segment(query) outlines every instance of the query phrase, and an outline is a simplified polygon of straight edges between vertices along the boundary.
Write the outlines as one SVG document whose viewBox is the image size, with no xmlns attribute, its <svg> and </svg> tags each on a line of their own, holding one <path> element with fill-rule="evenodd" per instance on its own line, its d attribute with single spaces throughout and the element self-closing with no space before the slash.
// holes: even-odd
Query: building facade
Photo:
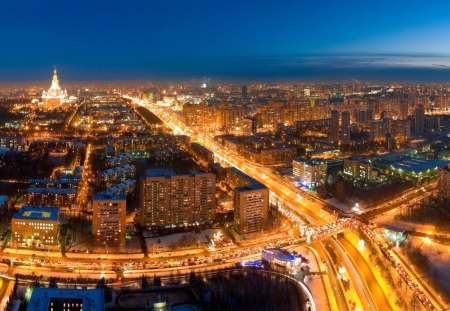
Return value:
<svg viewBox="0 0 450 311">
<path fill-rule="evenodd" d="M 59 208 L 55 207 L 29 206 L 25 206 L 13 215 L 11 225 L 12 223 L 12 241 L 18 246 L 33 247 L 50 246 L 54 246 L 58 244 L 59 220 Z"/>
<path fill-rule="evenodd" d="M 42 101 L 43 105 L 47 108 L 54 108 L 59 106 L 62 104 L 66 103 L 68 99 L 67 90 L 62 90 L 59 84 L 58 76 L 57 74 L 56 67 L 53 72 L 53 76 L 51 86 L 48 91 L 43 91 L 42 97 Z"/>
<path fill-rule="evenodd" d="M 305 186 L 309 188 L 313 188 L 321 186 L 325 183 L 327 166 L 326 162 L 322 159 L 318 158 L 313 160 L 308 160 L 300 158 L 293 160 L 293 173 L 294 177 L 300 184 Z"/>
<path fill-rule="evenodd" d="M 147 172 L 147 176 L 142 179 L 140 184 L 141 208 L 142 223 L 147 228 L 155 229 L 166 228 L 186 227 L 211 224 L 214 216 L 216 183 L 215 185 L 215 175 L 210 173 L 198 173 L 186 175 L 181 174 L 177 174 L 170 170 L 166 169 L 152 169 Z"/>
<path fill-rule="evenodd" d="M 450 164 L 446 166 L 448 167 L 440 168 L 438 178 L 438 186 L 439 194 L 442 198 L 446 199 L 450 199 Z"/>
<path fill-rule="evenodd" d="M 125 246 L 126 242 L 126 194 L 120 194 L 112 196 L 104 195 L 94 195 L 92 198 L 93 207 L 92 226 L 92 234 L 94 238 L 94 244 L 98 246 L 118 247 Z"/>
</svg>

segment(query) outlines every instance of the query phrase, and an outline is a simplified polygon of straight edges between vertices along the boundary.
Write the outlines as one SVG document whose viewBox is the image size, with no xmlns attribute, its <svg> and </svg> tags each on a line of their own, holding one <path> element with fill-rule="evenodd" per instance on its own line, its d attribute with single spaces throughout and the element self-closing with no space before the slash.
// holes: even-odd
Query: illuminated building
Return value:
<svg viewBox="0 0 450 311">
<path fill-rule="evenodd" d="M 352 180 L 356 180 L 366 182 L 372 181 L 372 172 L 373 166 L 371 162 L 367 158 L 360 156 L 352 156 L 352 157 L 344 159 L 344 170 L 343 172 L 345 177 Z"/>
<path fill-rule="evenodd" d="M 438 181 L 438 185 L 439 195 L 444 198 L 446 199 L 450 199 L 450 164 L 445 167 L 440 169 L 439 172 Z"/>
<path fill-rule="evenodd" d="M 77 190 L 72 188 L 46 188 L 30 187 L 26 189 L 26 196 L 25 194 L 27 204 L 32 205 L 56 206 L 60 207 L 62 212 L 66 212 L 70 209 L 76 198 Z"/>
<path fill-rule="evenodd" d="M 140 187 L 141 205 L 141 213 L 143 225 L 147 228 L 167 228 L 184 227 L 211 224 L 214 216 L 216 183 L 215 185 L 215 175 L 210 173 L 198 173 L 187 175 L 177 174 L 169 169 L 152 169 L 147 172 L 147 176 L 142 179 Z"/>
<path fill-rule="evenodd" d="M 341 115 L 341 143 L 346 144 L 350 143 L 350 114 L 348 111 L 344 111 Z"/>
<path fill-rule="evenodd" d="M 292 161 L 297 155 L 297 147 L 293 146 L 281 146 L 276 148 L 264 149 L 260 151 L 260 163 L 264 165 L 270 165 L 283 163 Z"/>
<path fill-rule="evenodd" d="M 234 196 L 233 200 L 234 204 L 234 223 L 236 231 L 241 235 L 259 232 L 265 228 L 267 224 L 267 215 L 269 199 L 269 189 L 265 186 L 259 183 L 242 186 L 234 188 Z"/>
<path fill-rule="evenodd" d="M 326 177 L 326 172 L 327 166 L 326 162 L 319 158 L 312 160 L 308 160 L 300 158 L 293 160 L 293 173 L 295 180 L 299 181 L 303 185 L 309 188 L 314 188 L 323 185 L 325 181 Z"/>
<path fill-rule="evenodd" d="M 134 157 L 132 153 L 124 153 L 111 157 L 107 157 L 105 160 L 107 166 L 110 167 L 119 166 L 131 163 L 133 161 Z"/>
<path fill-rule="evenodd" d="M 59 223 L 59 209 L 56 207 L 28 206 L 24 206 L 12 216 L 12 240 L 19 246 L 28 246 L 37 247 L 47 245 L 57 245 L 58 241 Z"/>
<path fill-rule="evenodd" d="M 369 138 L 375 141 L 384 139 L 388 133 L 392 135 L 396 140 L 405 140 L 410 138 L 410 119 L 402 120 L 398 119 L 394 120 L 392 119 L 386 118 L 382 120 L 375 120 L 370 122 L 370 134 Z"/>
<path fill-rule="evenodd" d="M 53 288 L 33 287 L 30 299 L 28 303 L 27 311 L 55 311 L 59 310 L 68 311 L 105 311 L 105 296 L 104 289 L 100 288 L 92 289 L 83 289 Z"/>
<path fill-rule="evenodd" d="M 133 179 L 135 176 L 135 172 L 136 170 L 134 165 L 130 164 L 123 164 L 125 165 L 118 166 L 105 170 L 98 172 L 98 176 L 100 184 L 104 187 L 107 188 L 111 187 L 116 184 L 122 182 L 126 181 L 128 179 Z"/>
<path fill-rule="evenodd" d="M 423 105 L 417 105 L 415 109 L 414 118 L 414 129 L 417 135 L 418 134 L 424 134 L 426 130 L 425 125 L 425 109 Z"/>
<path fill-rule="evenodd" d="M 247 110 L 245 106 L 241 105 L 233 105 L 227 102 L 222 102 L 219 107 L 219 112 L 220 128 L 224 131 L 230 133 L 241 133 L 241 127 L 243 123 L 244 118 L 249 115 L 249 110 Z"/>
<path fill-rule="evenodd" d="M 335 110 L 334 110 L 332 111 L 331 112 L 331 118 L 328 137 L 329 137 L 330 141 L 334 143 L 338 143 L 339 141 L 339 130 L 340 118 L 339 111 Z"/>
<path fill-rule="evenodd" d="M 92 196 L 93 209 L 92 222 L 92 234 L 94 238 L 94 243 L 99 246 L 125 246 L 126 230 L 126 194 L 121 194 L 112 196 L 101 194 Z"/>
<path fill-rule="evenodd" d="M 272 263 L 283 266 L 292 266 L 299 262 L 300 261 L 296 257 L 286 250 L 279 248 L 268 248 L 264 250 L 263 249 L 261 256 L 263 260 L 267 262 Z"/>
<path fill-rule="evenodd" d="M 59 84 L 56 68 L 55 68 L 53 72 L 53 77 L 52 81 L 51 86 L 48 91 L 43 91 L 42 98 L 43 105 L 47 108 L 54 108 L 59 106 L 62 104 L 66 103 L 68 99 L 67 90 L 62 90 Z"/>
<path fill-rule="evenodd" d="M 210 151 L 209 149 L 198 143 L 194 142 L 190 144 L 190 145 L 192 153 L 194 153 L 197 158 L 201 159 L 207 166 L 211 166 L 214 162 L 214 152 Z"/>
<path fill-rule="evenodd" d="M 0 147 L 3 148 L 7 148 L 15 150 L 22 150 L 23 142 L 23 141 L 22 137 L 18 136 L 0 136 Z"/>
<path fill-rule="evenodd" d="M 269 189 L 264 185 L 234 167 L 227 170 L 227 182 L 234 190 L 234 195 L 233 199 L 234 205 L 234 225 L 237 233 L 243 235 L 260 232 L 267 226 L 267 216 L 269 204 Z"/>
</svg>

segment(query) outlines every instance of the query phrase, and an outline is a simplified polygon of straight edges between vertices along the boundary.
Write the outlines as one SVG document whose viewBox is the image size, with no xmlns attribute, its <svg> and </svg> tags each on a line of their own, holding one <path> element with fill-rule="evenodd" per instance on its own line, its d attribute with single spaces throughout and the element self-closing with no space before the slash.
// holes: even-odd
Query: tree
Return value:
<svg viewBox="0 0 450 311">
<path fill-rule="evenodd" d="M 162 282 L 161 278 L 155 275 L 154 274 L 153 281 L 153 286 L 162 286 Z"/>
<path fill-rule="evenodd" d="M 57 283 L 57 279 L 54 277 L 50 277 L 49 282 L 49 286 L 47 287 L 52 288 L 58 288 Z"/>
<path fill-rule="evenodd" d="M 141 289 L 144 289 L 148 287 L 148 282 L 147 277 L 143 274 L 142 273 L 141 280 Z"/>
</svg>

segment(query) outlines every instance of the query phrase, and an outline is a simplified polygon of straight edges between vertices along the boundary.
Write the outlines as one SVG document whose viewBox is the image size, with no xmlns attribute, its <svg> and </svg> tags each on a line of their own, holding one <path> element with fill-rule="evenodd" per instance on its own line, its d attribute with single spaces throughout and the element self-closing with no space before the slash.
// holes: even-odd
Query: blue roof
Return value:
<svg viewBox="0 0 450 311">
<path fill-rule="evenodd" d="M 33 219 L 42 220 L 46 220 L 57 221 L 59 218 L 59 208 L 55 207 L 33 206 L 24 206 L 17 212 L 13 214 L 13 219 L 18 219 L 29 220 Z"/>
<path fill-rule="evenodd" d="M 380 162 L 386 165 L 389 165 L 395 169 L 402 170 L 407 172 L 420 173 L 429 170 L 447 166 L 450 161 L 446 160 L 436 159 L 426 159 L 407 156 L 400 155 L 398 156 L 392 156 L 381 158 Z"/>
<path fill-rule="evenodd" d="M 9 198 L 5 195 L 0 195 L 0 205 L 4 205 L 3 204 L 7 203 L 8 199 Z"/>
<path fill-rule="evenodd" d="M 136 181 L 131 179 L 129 179 L 117 184 L 97 194 L 98 195 L 103 195 L 112 196 L 116 194 L 122 190 L 135 185 L 136 183 Z"/>
<path fill-rule="evenodd" d="M 30 179 L 29 182 L 31 183 L 50 184 L 78 184 L 78 182 L 74 180 L 70 180 L 52 179 Z"/>
<path fill-rule="evenodd" d="M 50 310 L 50 301 L 52 298 L 63 299 L 78 299 L 82 300 L 83 310 L 86 311 L 105 311 L 104 294 L 103 289 L 99 288 L 95 289 L 73 289 L 51 288 L 46 288 L 34 287 L 30 300 L 28 304 L 27 311 L 45 311 Z"/>
<path fill-rule="evenodd" d="M 93 195 L 92 198 L 93 201 L 110 200 L 124 200 L 126 199 L 126 195 L 124 194 L 111 195 L 105 194 L 96 194 L 98 195 Z"/>
<path fill-rule="evenodd" d="M 119 172 L 123 170 L 126 170 L 134 168 L 134 165 L 128 164 L 123 164 L 125 165 L 118 166 L 108 169 L 101 171 L 98 172 L 99 175 L 108 175 L 114 173 Z"/>
<path fill-rule="evenodd" d="M 286 261 L 295 261 L 296 259 L 296 257 L 289 252 L 283 249 L 279 248 L 268 248 L 262 251 L 264 253 L 269 256 L 275 258 L 279 260 Z"/>
<path fill-rule="evenodd" d="M 64 194 L 76 194 L 77 192 L 77 190 L 76 189 L 68 188 L 44 188 L 34 187 L 30 187 L 25 191 L 28 193 L 45 193 Z"/>
</svg>

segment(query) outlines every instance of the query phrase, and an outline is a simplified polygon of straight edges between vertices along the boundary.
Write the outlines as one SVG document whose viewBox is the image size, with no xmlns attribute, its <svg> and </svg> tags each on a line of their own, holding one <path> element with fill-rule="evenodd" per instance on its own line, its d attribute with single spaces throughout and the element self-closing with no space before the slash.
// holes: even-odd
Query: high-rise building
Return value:
<svg viewBox="0 0 450 311">
<path fill-rule="evenodd" d="M 187 175 L 177 174 L 170 170 L 166 169 L 151 169 L 141 181 L 141 212 L 143 225 L 148 228 L 167 228 L 184 227 L 200 225 L 209 225 L 212 221 L 214 216 L 215 200 L 215 175 L 210 173 L 198 173 Z"/>
<path fill-rule="evenodd" d="M 269 189 L 262 184 L 256 183 L 234 188 L 234 223 L 236 231 L 241 235 L 259 232 L 265 228 L 267 224 L 267 216 L 269 200 Z"/>
<path fill-rule="evenodd" d="M 260 232 L 267 226 L 267 218 L 269 203 L 269 189 L 265 186 L 236 168 L 228 168 L 226 172 L 227 178 L 226 177 L 227 182 L 234 190 L 234 195 L 233 199 L 234 203 L 234 223 L 237 234 L 243 235 Z"/>
<path fill-rule="evenodd" d="M 439 195 L 445 199 L 450 199 L 450 164 L 448 164 L 447 167 L 441 168 L 439 169 L 438 184 Z"/>
<path fill-rule="evenodd" d="M 241 88 L 241 93 L 242 99 L 243 101 L 247 101 L 249 97 L 248 96 L 248 86 L 244 85 Z"/>
<path fill-rule="evenodd" d="M 43 91 L 42 98 L 43 105 L 47 108 L 52 108 L 60 106 L 60 105 L 65 103 L 68 99 L 67 90 L 62 90 L 59 84 L 58 76 L 57 74 L 56 67 L 53 72 L 53 77 L 52 81 L 51 86 L 48 91 Z"/>
<path fill-rule="evenodd" d="M 417 105 L 415 109 L 414 120 L 414 129 L 417 135 L 418 134 L 424 134 L 426 130 L 425 125 L 425 109 L 423 105 Z"/>
<path fill-rule="evenodd" d="M 298 158 L 293 160 L 293 174 L 295 179 L 303 185 L 309 188 L 314 188 L 322 185 L 325 183 L 326 175 L 327 164 L 324 160 L 319 158 L 313 160 L 309 160 Z"/>
<path fill-rule="evenodd" d="M 113 195 L 115 196 L 103 195 L 96 195 L 92 196 L 93 209 L 92 222 L 92 234 L 94 238 L 94 243 L 99 246 L 116 247 L 121 246 L 125 246 L 126 240 L 126 194 Z"/>
<path fill-rule="evenodd" d="M 408 101 L 404 100 L 403 100 L 399 102 L 399 119 L 404 120 L 408 118 L 409 109 L 409 105 Z"/>
<path fill-rule="evenodd" d="M 334 110 L 332 111 L 331 112 L 331 117 L 329 131 L 329 137 L 330 141 L 334 143 L 338 143 L 339 141 L 339 130 L 340 118 L 339 111 L 335 110 Z"/>
<path fill-rule="evenodd" d="M 346 144 L 350 143 L 350 114 L 348 111 L 344 111 L 341 115 L 341 143 Z"/>
</svg>

